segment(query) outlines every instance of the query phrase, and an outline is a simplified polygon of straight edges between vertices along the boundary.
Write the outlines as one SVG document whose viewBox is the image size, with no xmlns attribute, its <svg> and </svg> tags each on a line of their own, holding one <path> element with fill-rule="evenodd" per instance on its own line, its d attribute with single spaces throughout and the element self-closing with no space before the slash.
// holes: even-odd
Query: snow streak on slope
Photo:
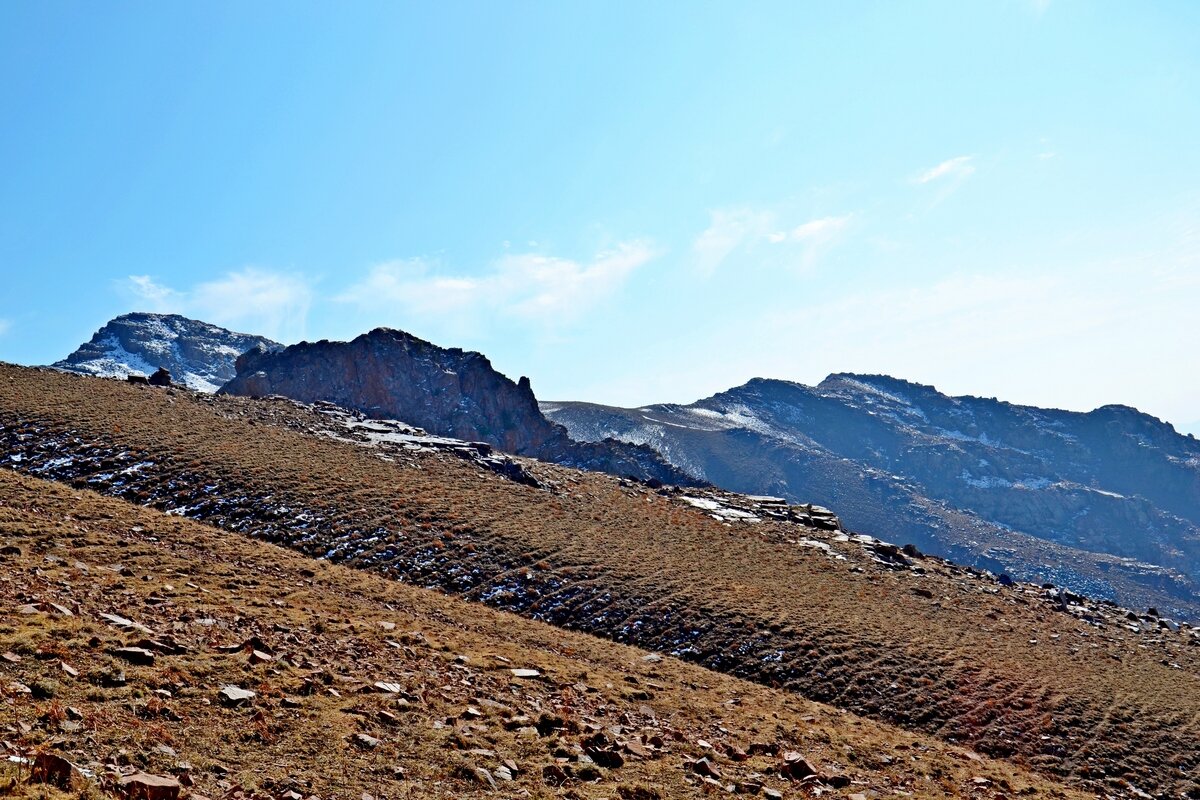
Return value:
<svg viewBox="0 0 1200 800">
<path fill-rule="evenodd" d="M 280 346 L 263 337 L 233 332 L 217 326 L 175 315 L 132 313 L 115 318 L 98 331 L 93 338 L 65 359 L 52 365 L 60 369 L 102 377 L 124 377 L 130 375 L 149 375 L 160 367 L 168 368 L 174 380 L 198 391 L 214 392 L 235 375 L 234 363 L 239 355 L 259 344 L 272 349 Z"/>
</svg>

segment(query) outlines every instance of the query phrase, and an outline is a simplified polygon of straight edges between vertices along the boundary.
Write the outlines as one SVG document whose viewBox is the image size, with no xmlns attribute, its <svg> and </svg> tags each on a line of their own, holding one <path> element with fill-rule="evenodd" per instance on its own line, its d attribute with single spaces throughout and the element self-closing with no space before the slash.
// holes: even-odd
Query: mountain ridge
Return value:
<svg viewBox="0 0 1200 800">
<path fill-rule="evenodd" d="M 1058 583 L 1138 605 L 1138 598 L 1115 588 L 1112 570 L 1121 570 L 1147 586 L 1146 605 L 1174 600 L 1195 615 L 1200 535 L 1200 444 L 1163 421 L 1124 405 L 1109 405 L 1084 413 L 1017 405 L 992 398 L 948 397 L 930 386 L 888 376 L 834 373 L 815 386 L 761 377 L 687 405 L 663 404 L 623 410 L 583 403 L 547 402 L 542 409 L 579 439 L 602 435 L 650 445 L 689 473 L 735 491 L 802 497 L 834 508 L 850 528 L 886 538 L 912 540 L 927 550 L 985 568 Z M 1087 553 L 1116 555 L 1116 565 Z"/>
</svg>

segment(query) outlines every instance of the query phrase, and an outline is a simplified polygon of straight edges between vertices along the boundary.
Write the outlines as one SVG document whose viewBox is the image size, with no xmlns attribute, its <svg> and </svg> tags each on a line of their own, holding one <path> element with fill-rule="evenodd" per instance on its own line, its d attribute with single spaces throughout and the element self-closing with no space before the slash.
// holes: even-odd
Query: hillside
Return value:
<svg viewBox="0 0 1200 800">
<path fill-rule="evenodd" d="M 672 483 L 693 485 L 699 482 L 668 463 L 650 448 L 616 441 L 579 442 L 571 440 L 563 427 L 548 420 L 540 411 L 528 379 L 522 376 L 517 383 L 495 370 L 487 358 L 479 353 L 440 347 L 401 331 L 379 328 L 347 342 L 305 342 L 279 350 L 257 347 L 236 360 L 237 375 L 219 390 L 224 394 L 255 396 L 281 395 L 305 402 L 325 401 L 364 413 L 369 417 L 401 420 L 434 433 L 470 441 L 479 440 L 507 452 L 575 467 Z"/>
<path fill-rule="evenodd" d="M 1086 414 L 1018 406 L 991 399 L 945 396 L 930 387 L 882 376 L 833 375 L 816 387 L 761 379 L 686 406 L 662 405 L 627 410 L 584 403 L 545 403 L 542 410 L 580 440 L 609 437 L 652 446 L 673 463 L 697 477 L 736 491 L 781 495 L 796 502 L 813 501 L 835 508 L 851 528 L 882 536 L 899 531 L 926 550 L 1029 581 L 1057 583 L 1088 594 L 1143 608 L 1153 606 L 1192 618 L 1200 615 L 1200 443 L 1154 418 L 1123 406 L 1107 406 Z"/>
<path fill-rule="evenodd" d="M 100 328 L 90 340 L 64 359 L 51 365 L 63 370 L 104 377 L 138 374 L 148 376 L 161 367 L 166 368 L 176 381 L 196 390 L 213 392 L 233 377 L 235 360 L 242 353 L 256 346 L 275 350 L 279 345 L 263 337 L 233 332 L 211 324 L 177 315 L 142 313 L 130 313 L 114 318 Z"/>
<path fill-rule="evenodd" d="M 445 591 L 555 625 L 637 645 L 962 746 L 1088 791 L 1126 797 L 1136 791 L 1175 797 L 1199 791 L 1196 739 L 1200 732 L 1200 636 L 1189 626 L 1042 587 L 1010 582 L 834 528 L 819 511 L 709 490 L 655 490 L 610 476 L 518 459 L 537 485 L 514 481 L 457 455 L 404 442 L 350 441 L 332 429 L 325 409 L 285 401 L 204 395 L 13 367 L 0 367 L 0 451 L 11 468 L 110 494 L 401 581 Z"/>
<path fill-rule="evenodd" d="M 1032 774 L 926 737 L 914 736 L 677 661 L 535 623 L 365 573 L 321 562 L 175 517 L 3 471 L 0 475 L 0 609 L 0 648 L 6 712 L 0 726 L 11 755 L 22 758 L 44 749 L 63 755 L 106 790 L 133 770 L 182 780 L 194 796 L 227 796 L 238 790 L 255 797 L 319 796 L 430 797 L 490 796 L 663 798 L 702 796 L 709 787 L 694 765 L 705 758 L 722 785 L 796 794 L 800 782 L 780 775 L 784 754 L 795 750 L 850 793 L 912 791 L 924 797 L 988 797 L 980 786 L 1050 796 L 1075 796 Z M 11 760 L 0 772 L 0 794 L 19 769 Z M 255 695 L 234 703 L 222 693 L 230 685 Z"/>
</svg>

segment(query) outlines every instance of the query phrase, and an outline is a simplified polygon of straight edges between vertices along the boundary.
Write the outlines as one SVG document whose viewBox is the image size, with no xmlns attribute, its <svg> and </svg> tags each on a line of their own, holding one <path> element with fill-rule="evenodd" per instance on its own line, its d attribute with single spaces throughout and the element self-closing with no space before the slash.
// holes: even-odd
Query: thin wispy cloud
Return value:
<svg viewBox="0 0 1200 800">
<path fill-rule="evenodd" d="M 918 175 L 913 181 L 918 184 L 926 184 L 950 179 L 960 181 L 968 177 L 976 171 L 973 162 L 973 156 L 965 155 L 948 159 Z"/>
<path fill-rule="evenodd" d="M 801 224 L 788 231 L 777 231 L 768 235 L 768 241 L 775 245 L 793 243 L 800 247 L 799 263 L 804 270 L 810 269 L 833 247 L 839 242 L 853 219 L 853 213 L 840 216 L 829 216 L 811 220 Z"/>
<path fill-rule="evenodd" d="M 399 260 L 376 265 L 366 275 L 333 298 L 336 303 L 350 305 L 375 318 L 386 315 L 396 322 L 413 317 L 455 317 L 460 327 L 483 322 L 499 316 L 531 324 L 551 327 L 569 325 L 588 313 L 594 306 L 617 293 L 635 271 L 651 261 L 660 252 L 653 244 L 641 240 L 622 243 L 584 262 L 537 253 L 505 254 L 480 275 L 441 274 L 436 264 L 420 259 Z"/>
<path fill-rule="evenodd" d="M 782 231 L 774 232 L 768 235 L 768 240 L 773 243 L 780 243 L 788 241 L 805 242 L 828 241 L 837 237 L 846 227 L 852 218 L 850 214 L 836 217 L 832 216 L 811 220 L 795 227 L 790 231 Z"/>
<path fill-rule="evenodd" d="M 188 289 L 180 290 L 166 285 L 147 275 L 129 275 L 121 284 L 122 291 L 137 302 L 139 309 L 161 313 L 178 313 L 240 331 L 254 333 L 287 342 L 301 339 L 305 334 L 308 315 L 314 299 L 312 283 L 305 275 L 249 267 L 229 272 L 217 279 L 200 283 Z"/>
<path fill-rule="evenodd" d="M 727 261 L 735 257 L 750 263 L 774 267 L 810 269 L 827 252 L 840 241 L 853 219 L 853 214 L 815 218 L 791 227 L 782 227 L 779 213 L 767 210 L 738 208 L 710 212 L 710 226 L 695 239 L 692 247 L 697 271 L 704 276 L 710 276 Z"/>
<path fill-rule="evenodd" d="M 142 307 L 154 312 L 166 313 L 175 308 L 180 307 L 182 299 L 179 293 L 168 287 L 156 283 L 150 275 L 130 275 L 126 280 L 126 288 L 143 303 Z"/>
<path fill-rule="evenodd" d="M 769 237 L 775 219 L 773 213 L 743 208 L 710 211 L 710 226 L 702 232 L 693 244 L 693 252 L 695 256 L 697 269 L 701 274 L 707 276 L 713 274 L 735 250 Z"/>
<path fill-rule="evenodd" d="M 0 336 L 4 335 L 10 330 L 11 326 L 11 321 L 4 319 L 0 319 Z"/>
</svg>

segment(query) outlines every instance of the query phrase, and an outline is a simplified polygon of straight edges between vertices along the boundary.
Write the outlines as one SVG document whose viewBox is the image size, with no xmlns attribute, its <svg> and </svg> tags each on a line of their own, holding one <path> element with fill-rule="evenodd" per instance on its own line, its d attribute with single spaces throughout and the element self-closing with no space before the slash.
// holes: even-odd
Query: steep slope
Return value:
<svg viewBox="0 0 1200 800">
<path fill-rule="evenodd" d="M 581 440 L 604 436 L 650 445 L 690 473 L 731 489 L 815 501 L 834 507 L 850 528 L 880 535 L 898 529 L 927 550 L 1030 580 L 1048 580 L 1131 605 L 1165 607 L 1194 617 L 1198 611 L 1197 580 L 1200 576 L 1200 442 L 1178 434 L 1166 424 L 1126 407 L 1108 406 L 1086 414 L 1032 408 L 972 397 L 949 398 L 929 387 L 881 376 L 833 375 L 816 387 L 762 379 L 686 406 L 671 405 L 618 409 L 582 403 L 546 403 L 542 409 Z"/>
<path fill-rule="evenodd" d="M 1127 798 L 1136 790 L 1172 798 L 1199 792 L 1200 630 L 1040 586 L 1013 583 L 892 545 L 826 528 L 823 514 L 711 490 L 653 490 L 626 480 L 519 459 L 538 485 L 518 483 L 451 453 L 408 449 L 406 441 L 341 441 L 330 436 L 326 408 L 287 401 L 207 395 L 0 366 L 0 462 L 16 470 L 88 488 L 418 586 L 435 588 L 560 626 L 638 645 L 942 739 L 1094 792 Z M 920 753 L 902 751 L 886 756 L 912 770 Z M 1012 796 L 1014 791 L 981 783 L 982 796 Z M 658 697 L 655 685 L 626 682 L 635 691 Z"/>
<path fill-rule="evenodd" d="M 49 748 L 93 775 L 92 782 L 107 790 L 134 770 L 185 781 L 196 795 L 228 796 L 237 788 L 256 797 L 318 796 L 433 797 L 549 795 L 570 790 L 577 797 L 699 797 L 714 787 L 699 774 L 710 766 L 722 785 L 790 792 L 797 786 L 782 755 L 795 750 L 835 782 L 884 795 L 900 789 L 929 797 L 980 797 L 980 787 L 1079 796 L 1039 776 L 950 746 L 677 661 L 497 612 L 118 501 L 3 471 L 0 475 L 0 669 L 8 696 L 0 754 L 20 759 Z M 226 685 L 248 690 L 255 695 L 234 704 L 221 693 Z M 19 787 L 17 795 L 44 796 L 44 786 Z M 911 764 L 890 754 L 919 754 Z"/>
<path fill-rule="evenodd" d="M 483 354 L 442 348 L 400 331 L 380 328 L 346 342 L 301 343 L 276 351 L 259 346 L 236 360 L 236 376 L 219 390 L 225 394 L 257 396 L 281 395 L 306 402 L 326 401 L 379 418 L 399 419 L 440 435 L 485 442 L 504 451 L 566 465 L 663 482 L 693 484 L 698 482 L 662 459 L 651 448 L 614 441 L 573 442 L 562 427 L 547 420 L 540 411 L 527 377 L 515 383 L 495 370 Z"/>
<path fill-rule="evenodd" d="M 175 315 L 144 313 L 130 313 L 115 318 L 104 325 L 91 339 L 66 358 L 52 365 L 56 368 L 95 376 L 122 377 L 132 374 L 149 375 L 162 366 L 169 370 L 174 380 L 200 391 L 213 392 L 235 375 L 234 362 L 239 355 L 256 346 L 275 350 L 279 345 L 263 337 L 233 332 L 208 323 Z"/>
</svg>

